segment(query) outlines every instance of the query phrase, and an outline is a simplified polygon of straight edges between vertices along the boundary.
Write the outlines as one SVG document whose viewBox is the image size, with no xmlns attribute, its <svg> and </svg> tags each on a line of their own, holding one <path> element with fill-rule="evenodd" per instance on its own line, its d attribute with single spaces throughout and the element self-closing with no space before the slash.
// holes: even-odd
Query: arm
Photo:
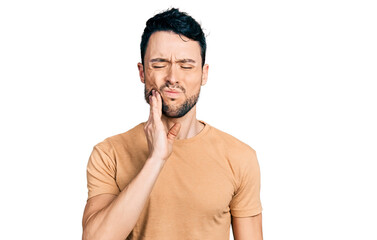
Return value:
<svg viewBox="0 0 377 240">
<path fill-rule="evenodd" d="M 89 199 L 86 206 L 83 218 L 83 240 L 89 239 L 91 240 L 98 239 L 125 239 L 133 229 L 150 194 L 160 172 L 163 166 L 162 161 L 152 159 L 148 159 L 143 168 L 140 172 L 122 192 L 117 196 L 110 194 L 102 194 Z"/>
<path fill-rule="evenodd" d="M 262 213 L 258 214 L 258 215 L 250 217 L 232 217 L 232 225 L 234 240 L 263 240 L 262 223 Z"/>
<path fill-rule="evenodd" d="M 89 199 L 86 205 L 83 217 L 83 240 L 107 239 L 109 240 L 116 239 L 125 239 L 133 229 L 153 188 L 153 187 L 164 164 L 172 152 L 172 147 L 174 140 L 180 129 L 180 124 L 175 124 L 167 134 L 161 120 L 162 101 L 160 95 L 154 93 L 150 100 L 151 109 L 149 119 L 144 129 L 147 138 L 150 155 L 142 169 L 139 173 L 122 191 L 118 196 L 110 194 L 102 194 Z"/>
</svg>

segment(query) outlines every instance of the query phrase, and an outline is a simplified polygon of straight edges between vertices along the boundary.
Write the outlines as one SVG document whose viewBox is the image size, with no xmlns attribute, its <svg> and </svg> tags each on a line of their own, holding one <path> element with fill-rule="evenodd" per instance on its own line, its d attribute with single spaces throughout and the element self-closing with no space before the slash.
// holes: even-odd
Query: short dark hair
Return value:
<svg viewBox="0 0 377 240">
<path fill-rule="evenodd" d="M 171 31 L 179 35 L 182 35 L 190 39 L 198 42 L 200 46 L 201 50 L 202 66 L 203 67 L 205 62 L 206 46 L 206 42 L 205 35 L 199 23 L 185 12 L 180 12 L 179 9 L 172 8 L 165 11 L 155 15 L 146 22 L 146 26 L 142 35 L 140 47 L 141 51 L 141 61 L 144 66 L 144 58 L 146 51 L 147 45 L 150 37 L 154 32 L 161 31 Z"/>
</svg>

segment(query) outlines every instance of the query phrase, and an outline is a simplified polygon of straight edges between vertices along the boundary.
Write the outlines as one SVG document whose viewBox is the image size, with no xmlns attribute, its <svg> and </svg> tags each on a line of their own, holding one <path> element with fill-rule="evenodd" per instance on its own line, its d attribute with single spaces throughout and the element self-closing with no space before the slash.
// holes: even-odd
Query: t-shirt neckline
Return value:
<svg viewBox="0 0 377 240">
<path fill-rule="evenodd" d="M 210 127 L 207 123 L 201 120 L 197 120 L 200 122 L 204 124 L 204 128 L 196 135 L 190 138 L 184 139 L 176 139 L 174 142 L 174 144 L 182 144 L 189 143 L 195 141 L 199 139 L 207 133 Z"/>
<path fill-rule="evenodd" d="M 197 120 L 200 122 L 204 124 L 204 128 L 196 135 L 190 138 L 184 139 L 176 139 L 174 142 L 174 144 L 184 144 L 192 142 L 197 140 L 198 139 L 199 139 L 207 133 L 210 128 L 209 124 L 201 120 Z M 140 124 L 143 128 L 145 126 L 146 122 L 144 122 Z"/>
</svg>

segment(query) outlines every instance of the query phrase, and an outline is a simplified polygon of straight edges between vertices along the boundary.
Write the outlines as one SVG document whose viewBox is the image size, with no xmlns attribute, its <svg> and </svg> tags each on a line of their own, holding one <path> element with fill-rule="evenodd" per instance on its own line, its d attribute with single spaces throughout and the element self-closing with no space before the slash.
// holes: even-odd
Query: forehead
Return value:
<svg viewBox="0 0 377 240">
<path fill-rule="evenodd" d="M 152 34 L 149 39 L 146 51 L 145 58 L 148 59 L 160 57 L 165 58 L 181 59 L 190 58 L 196 60 L 200 63 L 201 57 L 200 53 L 201 51 L 200 46 L 198 42 L 190 39 L 182 35 L 179 35 L 173 32 L 163 31 L 159 31 Z"/>
</svg>

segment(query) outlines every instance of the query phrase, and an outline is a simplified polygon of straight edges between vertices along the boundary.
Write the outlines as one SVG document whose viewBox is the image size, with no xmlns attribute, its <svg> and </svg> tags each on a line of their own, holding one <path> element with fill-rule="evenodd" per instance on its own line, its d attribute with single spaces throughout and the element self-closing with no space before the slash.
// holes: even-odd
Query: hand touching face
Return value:
<svg viewBox="0 0 377 240">
<path fill-rule="evenodd" d="M 162 110 L 162 100 L 160 95 L 157 91 L 153 90 L 151 95 L 148 97 L 150 105 L 150 113 L 149 118 L 144 127 L 145 134 L 147 139 L 149 151 L 149 157 L 158 161 L 161 160 L 166 161 L 172 153 L 173 143 L 180 129 L 180 123 L 175 123 L 167 133 L 161 120 Z"/>
</svg>

